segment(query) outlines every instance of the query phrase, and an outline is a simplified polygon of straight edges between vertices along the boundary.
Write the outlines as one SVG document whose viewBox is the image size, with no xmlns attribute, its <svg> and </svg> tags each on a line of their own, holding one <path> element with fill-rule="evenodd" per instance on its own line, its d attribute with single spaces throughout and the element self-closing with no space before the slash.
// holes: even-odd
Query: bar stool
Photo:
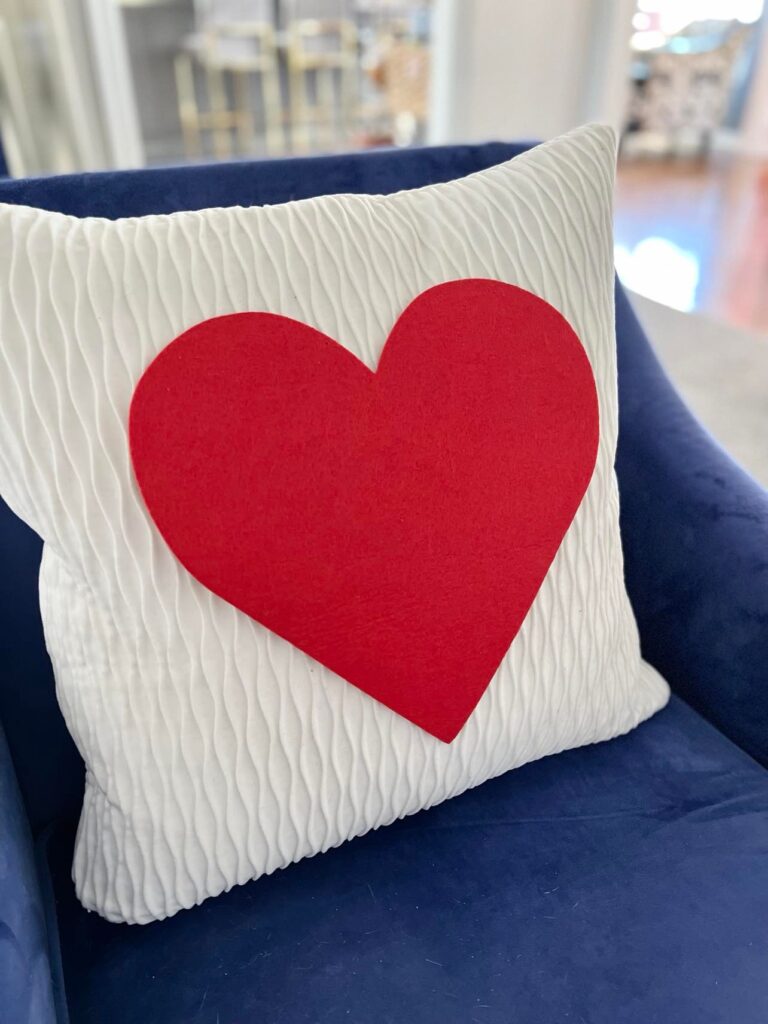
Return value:
<svg viewBox="0 0 768 1024">
<path fill-rule="evenodd" d="M 286 51 L 289 85 L 291 132 L 293 149 L 299 152 L 307 150 L 311 143 L 329 143 L 339 136 L 347 137 L 354 123 L 358 91 L 359 43 L 353 5 L 345 0 L 294 0 L 289 9 L 291 16 L 286 29 Z"/>
<path fill-rule="evenodd" d="M 277 39 L 269 0 L 214 0 L 201 19 L 201 30 L 188 38 L 175 59 L 175 73 L 179 106 L 179 113 L 186 150 L 189 156 L 201 156 L 203 132 L 211 132 L 214 153 L 219 159 L 234 156 L 233 132 L 237 140 L 237 153 L 250 154 L 255 150 L 256 132 L 253 102 L 255 90 L 259 94 L 264 130 L 264 143 L 267 154 L 277 154 L 284 150 L 282 102 L 281 98 Z M 205 95 L 206 109 L 201 110 L 198 98 L 200 91 Z M 202 82 L 195 71 L 199 68 L 202 73 Z"/>
</svg>

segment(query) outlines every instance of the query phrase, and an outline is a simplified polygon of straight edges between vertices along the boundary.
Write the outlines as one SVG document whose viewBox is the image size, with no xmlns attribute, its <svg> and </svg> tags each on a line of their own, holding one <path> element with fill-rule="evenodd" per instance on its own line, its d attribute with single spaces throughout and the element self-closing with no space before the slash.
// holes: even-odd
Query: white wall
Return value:
<svg viewBox="0 0 768 1024">
<path fill-rule="evenodd" d="M 590 119 L 620 124 L 628 79 L 630 23 L 635 7 L 634 0 L 437 0 L 435 13 L 434 64 L 432 91 L 432 142 L 445 141 L 552 137 Z"/>
</svg>

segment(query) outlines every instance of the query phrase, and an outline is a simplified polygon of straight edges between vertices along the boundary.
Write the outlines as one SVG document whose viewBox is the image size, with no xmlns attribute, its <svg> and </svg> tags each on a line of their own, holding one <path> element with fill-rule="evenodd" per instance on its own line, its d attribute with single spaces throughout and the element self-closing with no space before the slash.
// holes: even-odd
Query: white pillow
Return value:
<svg viewBox="0 0 768 1024">
<path fill-rule="evenodd" d="M 269 208 L 219 209 L 121 220 L 81 219 L 19 206 L 0 206 L 0 492 L 45 541 L 40 586 L 43 619 L 63 714 L 87 765 L 86 788 L 73 868 L 77 891 L 84 905 L 113 921 L 148 922 L 436 803 L 532 759 L 627 732 L 667 702 L 668 686 L 640 659 L 637 631 L 624 586 L 614 462 L 617 434 L 611 207 L 615 143 L 611 130 L 592 125 L 466 179 L 386 197 L 332 196 Z M 434 284 L 463 278 L 491 278 L 523 287 L 555 306 L 573 326 L 591 361 L 599 398 L 600 438 L 596 467 L 587 492 L 521 629 L 472 715 L 453 742 L 443 743 L 326 669 L 202 586 L 178 562 L 152 522 L 134 480 L 127 441 L 127 416 L 134 388 L 149 362 L 182 331 L 208 318 L 252 309 L 283 314 L 326 332 L 374 369 L 390 328 L 411 299 Z"/>
</svg>

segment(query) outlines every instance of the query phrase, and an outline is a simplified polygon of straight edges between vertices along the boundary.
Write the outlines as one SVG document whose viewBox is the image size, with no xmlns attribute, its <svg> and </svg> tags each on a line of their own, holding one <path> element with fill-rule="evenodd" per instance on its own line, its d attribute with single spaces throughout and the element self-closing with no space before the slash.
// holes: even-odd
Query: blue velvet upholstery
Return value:
<svg viewBox="0 0 768 1024">
<path fill-rule="evenodd" d="M 0 727 L 0 1021 L 5 1020 L 3 1006 L 14 1008 L 13 1024 L 52 1024 L 55 1019 L 54 1011 L 53 982 L 49 964 L 46 906 L 38 877 L 29 824 L 17 786 L 13 767 L 2 727 Z"/>
<path fill-rule="evenodd" d="M 622 534 L 627 585 L 640 630 L 644 656 L 667 678 L 674 690 L 759 761 L 768 767 L 768 494 L 724 453 L 689 412 L 663 373 L 622 290 L 618 288 L 616 309 L 619 364 L 620 432 L 616 467 L 620 486 Z"/>
<path fill-rule="evenodd" d="M 274 204 L 325 194 L 356 193 L 383 194 L 456 178 L 501 162 L 529 148 L 530 144 L 487 143 L 483 145 L 439 147 L 264 161 L 256 164 L 240 162 L 123 172 L 90 173 L 32 179 L 11 180 L 1 183 L 0 202 L 28 205 L 78 216 L 122 217 L 229 206 Z"/>
<path fill-rule="evenodd" d="M 109 925 L 78 908 L 69 879 L 72 821 L 82 787 L 82 766 L 57 711 L 35 600 L 40 543 L 6 508 L 0 509 L 0 549 L 6 571 L 0 579 L 0 712 L 27 812 L 53 874 L 71 1021 L 239 1022 L 308 1022 L 513 1021 L 518 1024 L 583 1021 L 593 1024 L 756 1024 L 768 1019 L 768 832 L 768 774 L 737 747 L 768 763 L 768 497 L 701 431 L 665 379 L 621 291 L 616 295 L 621 427 L 618 462 L 627 578 L 646 656 L 721 734 L 680 701 L 626 738 L 529 765 L 448 804 L 144 929 Z M 121 216 L 223 205 L 269 203 L 329 192 L 386 192 L 459 176 L 511 157 L 523 147 L 493 145 L 1 182 L 0 199 L 82 215 Z M 52 991 L 39 965 L 46 954 L 44 928 L 32 925 L 15 944 L 13 923 L 39 900 L 12 797 L 5 812 L 19 841 L 5 842 L 6 817 L 0 817 L 0 858 L 19 857 L 0 878 L 0 935 L 10 927 L 11 942 L 0 946 L 0 973 L 27 963 L 41 1016 L 30 1017 L 18 985 L 0 1009 L 0 1020 L 47 1022 Z M 48 934 L 51 968 L 55 972 L 55 935 Z"/>
<path fill-rule="evenodd" d="M 84 782 L 83 765 L 56 704 L 53 676 L 44 641 L 38 601 L 38 572 L 43 542 L 0 501 L 0 556 L 4 570 L 0 575 L 0 722 L 4 727 L 30 822 L 35 832 L 61 816 L 75 814 L 81 802 Z"/>
<path fill-rule="evenodd" d="M 765 1024 L 768 1008 L 768 773 L 681 702 L 676 698 L 670 707 L 626 737 L 530 764 L 435 808 L 161 922 L 140 928 L 109 924 L 77 906 L 68 883 L 71 840 L 64 836 L 50 853 L 61 896 L 59 912 L 72 1019 L 80 1024 L 130 1024 L 141 1019 L 173 1024 L 273 1021 L 294 1024 L 350 1021 L 374 1024 L 439 1021 L 443 1024 L 549 1024 L 581 1020 L 596 1024 Z"/>
</svg>

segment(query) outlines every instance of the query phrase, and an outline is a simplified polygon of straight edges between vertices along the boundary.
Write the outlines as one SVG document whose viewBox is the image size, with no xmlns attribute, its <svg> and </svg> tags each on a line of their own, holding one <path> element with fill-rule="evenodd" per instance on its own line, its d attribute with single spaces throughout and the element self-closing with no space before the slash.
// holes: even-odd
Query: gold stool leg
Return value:
<svg viewBox="0 0 768 1024">
<path fill-rule="evenodd" d="M 271 154 L 278 154 L 284 151 L 285 142 L 283 133 L 282 114 L 282 107 L 277 63 L 273 63 L 264 68 L 260 73 L 259 78 L 264 116 L 266 151 Z"/>
<path fill-rule="evenodd" d="M 221 69 L 209 63 L 206 67 L 206 76 L 212 128 L 214 153 L 220 160 L 232 156 L 232 142 L 230 128 L 230 117 L 227 107 L 227 99 L 224 75 Z"/>
<path fill-rule="evenodd" d="M 178 53 L 174 61 L 174 73 L 176 83 L 179 115 L 185 151 L 188 157 L 199 157 L 202 153 L 199 111 L 196 98 L 193 61 L 190 55 L 185 53 Z"/>
<path fill-rule="evenodd" d="M 341 80 L 340 84 L 341 96 L 340 101 L 341 109 L 342 129 L 345 140 L 353 135 L 356 128 L 357 114 L 357 71 L 355 65 L 347 62 L 341 70 Z"/>
<path fill-rule="evenodd" d="M 247 154 L 253 152 L 254 134 L 254 122 L 251 104 L 250 85 L 250 77 L 248 71 L 234 71 L 233 76 L 233 84 L 237 107 L 235 114 L 235 119 L 239 150 L 241 154 Z"/>
<path fill-rule="evenodd" d="M 318 124 L 323 142 L 330 142 L 337 137 L 336 96 L 334 85 L 335 69 L 331 66 L 318 68 L 316 84 L 317 92 L 317 106 Z"/>
<path fill-rule="evenodd" d="M 307 118 L 306 85 L 306 77 L 302 68 L 294 66 L 290 71 L 289 77 L 290 97 L 291 127 L 292 148 L 294 152 L 307 152 L 309 145 Z"/>
</svg>

